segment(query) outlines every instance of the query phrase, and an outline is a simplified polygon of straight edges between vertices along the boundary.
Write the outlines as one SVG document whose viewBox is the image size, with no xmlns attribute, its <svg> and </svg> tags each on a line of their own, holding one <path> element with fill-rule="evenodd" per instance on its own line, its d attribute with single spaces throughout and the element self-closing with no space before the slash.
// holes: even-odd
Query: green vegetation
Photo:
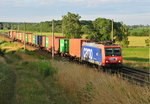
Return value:
<svg viewBox="0 0 150 104">
<path fill-rule="evenodd" d="M 149 48 L 123 48 L 123 56 L 125 60 L 129 60 L 139 62 L 147 62 L 148 64 L 149 60 Z"/>
<path fill-rule="evenodd" d="M 146 46 L 150 46 L 150 39 L 146 39 L 145 42 Z"/>
<path fill-rule="evenodd" d="M 112 20 L 103 18 L 98 18 L 94 21 L 93 22 L 93 26 L 92 30 L 95 30 L 88 36 L 92 36 L 90 38 L 98 41 L 101 40 L 111 40 L 111 33 L 112 29 L 111 31 L 112 26 Z M 119 22 L 115 22 L 113 23 L 114 25 L 114 31 L 113 29 L 114 33 L 114 37 L 116 38 L 113 38 L 117 41 L 119 41 L 124 40 L 122 39 L 128 36 L 128 29 L 126 25 L 122 25 L 124 24 Z"/>
<path fill-rule="evenodd" d="M 149 36 L 150 34 L 150 27 L 130 27 L 129 31 L 131 36 Z"/>
<path fill-rule="evenodd" d="M 62 20 L 56 20 L 55 23 L 55 29 L 54 29 L 56 33 L 64 33 L 64 37 L 65 36 L 69 38 L 80 38 L 83 34 L 87 34 L 88 35 L 87 38 L 90 39 L 98 41 L 102 40 L 106 41 L 110 41 L 111 39 L 111 21 L 110 19 L 102 18 L 98 18 L 93 21 L 79 20 L 82 17 L 77 14 L 72 13 L 68 12 L 67 14 L 62 17 Z M 22 31 L 24 31 L 25 25 L 26 27 L 26 31 L 31 32 L 37 32 L 40 34 L 43 32 L 52 32 L 52 21 L 44 21 L 46 22 L 36 23 L 26 23 L 26 26 L 24 23 L 19 23 L 19 29 Z M 114 41 L 119 41 L 123 46 L 127 46 L 128 44 L 128 40 L 127 36 L 129 35 L 128 28 L 126 25 L 120 22 L 115 22 L 115 21 L 113 22 L 114 32 L 113 30 L 114 36 Z M 18 25 L 17 23 L 12 25 L 11 29 L 18 30 Z"/>
<path fill-rule="evenodd" d="M 59 104 L 100 104 L 98 103 L 107 104 L 114 104 L 118 103 L 125 104 L 134 104 L 132 103 L 139 104 L 149 104 L 150 100 L 149 98 L 150 94 L 149 91 L 150 91 L 149 87 L 145 86 L 141 87 L 130 83 L 117 77 L 116 75 L 111 75 L 104 73 L 100 73 L 93 71 L 93 68 L 85 67 L 87 66 L 71 63 L 65 60 L 61 61 L 51 60 L 47 58 L 41 57 L 32 51 L 28 51 L 24 52 L 22 51 L 20 46 L 16 45 L 16 43 L 11 43 L 17 46 L 16 50 L 17 52 L 13 53 L 9 51 L 1 58 L 0 56 L 0 63 L 5 63 L 0 65 L 4 71 L 0 71 L 0 79 L 5 77 L 6 81 L 5 82 L 9 81 L 9 83 L 2 84 L 0 80 L 0 86 L 3 90 L 0 91 L 0 93 L 4 93 L 8 96 L 0 96 L 1 101 L 3 101 L 2 104 Z M 5 49 L 5 45 L 3 45 L 2 49 Z"/>
<path fill-rule="evenodd" d="M 74 100 L 76 104 L 121 104 L 134 104 L 132 103 L 139 104 L 148 104 L 150 101 L 149 97 L 150 95 L 149 93 L 150 89 L 146 87 L 140 87 L 132 85 L 131 84 L 127 82 L 122 80 L 114 75 L 111 76 L 105 73 L 100 73 L 93 71 L 93 69 L 86 67 L 82 65 L 78 65 L 67 62 L 53 61 L 52 64 L 53 67 L 59 70 L 57 75 L 58 81 L 67 91 L 67 93 L 69 97 L 68 99 L 73 99 L 73 102 Z"/>
<path fill-rule="evenodd" d="M 5 60 L 6 64 L 1 64 L 1 59 L 0 61 L 0 65 L 2 66 L 0 70 L 0 89 L 1 87 L 0 96 L 0 103 L 5 104 L 51 104 L 55 103 L 60 104 L 70 104 L 68 99 L 67 101 L 63 93 L 60 92 L 64 90 L 57 84 L 57 83 L 55 80 L 54 75 L 57 71 L 53 68 L 51 66 L 51 61 L 47 60 L 41 60 L 43 59 L 38 60 L 36 57 L 34 60 L 34 57 L 30 56 L 32 58 L 28 59 L 28 55 L 25 54 L 20 52 L 18 52 L 14 54 L 10 53 L 7 53 L 4 58 L 4 62 Z M 11 73 L 15 73 L 16 74 L 16 78 L 13 74 Z M 8 69 L 4 66 L 8 65 Z M 15 86 L 15 90 L 14 92 L 14 88 Z M 15 80 L 13 79 L 18 78 Z M 25 57 L 22 56 L 26 55 L 25 56 Z M 15 82 L 16 80 L 16 84 Z"/>
<path fill-rule="evenodd" d="M 63 24 L 63 31 L 66 37 L 71 38 L 80 38 L 82 33 L 81 32 L 81 26 L 79 20 L 79 19 L 82 17 L 77 14 L 75 14 L 68 12 L 68 14 L 63 16 L 62 22 Z"/>
<path fill-rule="evenodd" d="M 13 100 L 14 92 L 15 88 L 14 90 L 15 86 L 15 81 L 16 77 L 15 74 L 10 67 L 9 67 L 2 61 L 3 59 L 0 55 L 0 103 L 3 104 L 11 104 L 12 100 Z"/>
<path fill-rule="evenodd" d="M 150 37 L 148 36 L 128 36 L 129 46 L 146 46 L 146 44 L 145 40 L 150 39 Z"/>
<path fill-rule="evenodd" d="M 123 55 L 124 63 L 125 65 L 141 69 L 148 70 L 149 70 L 149 48 L 123 48 Z"/>
</svg>

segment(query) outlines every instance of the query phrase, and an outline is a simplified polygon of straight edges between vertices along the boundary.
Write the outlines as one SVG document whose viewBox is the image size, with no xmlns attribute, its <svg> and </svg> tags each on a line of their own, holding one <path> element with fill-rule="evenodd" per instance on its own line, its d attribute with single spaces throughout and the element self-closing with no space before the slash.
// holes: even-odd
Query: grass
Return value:
<svg viewBox="0 0 150 104">
<path fill-rule="evenodd" d="M 149 60 L 149 48 L 123 48 L 123 56 L 125 60 L 129 60 L 139 62 L 147 62 L 148 64 Z"/>
<path fill-rule="evenodd" d="M 82 65 L 79 65 L 68 62 L 57 61 L 47 60 L 48 59 L 43 60 L 35 58 L 35 60 L 30 61 L 26 61 L 26 57 L 18 58 L 14 59 L 10 58 L 14 55 L 8 55 L 7 61 L 8 60 L 12 60 L 13 62 L 8 66 L 14 71 L 15 71 L 17 78 L 15 86 L 16 86 L 14 96 L 15 94 L 13 101 L 10 103 L 15 104 L 121 104 L 142 104 L 149 104 L 150 100 L 149 98 L 150 94 L 149 93 L 150 89 L 147 87 L 142 87 L 134 85 L 131 84 L 126 81 L 120 79 L 115 75 L 109 75 L 105 73 L 100 73 L 93 71 L 93 69 L 87 67 Z M 40 72 L 40 70 L 44 68 L 50 68 L 50 70 L 57 70 L 57 73 L 56 73 L 52 71 L 53 74 L 51 74 L 43 78 L 43 76 Z M 21 56 L 23 56 L 19 54 L 15 54 Z M 6 87 L 5 90 L 3 91 L 6 91 Z M 5 104 L 7 103 L 2 103 Z"/>
<path fill-rule="evenodd" d="M 130 46 L 146 46 L 145 41 L 146 39 L 150 39 L 149 36 L 130 36 L 128 37 L 129 45 Z"/>
<path fill-rule="evenodd" d="M 143 48 L 123 48 L 123 55 L 124 63 L 129 66 L 142 69 L 149 70 L 149 56 L 150 58 L 149 53 L 149 48 L 145 48 L 147 47 Z"/>
<path fill-rule="evenodd" d="M 43 76 L 45 79 L 47 76 L 48 75 L 50 75 L 49 72 L 46 71 L 49 70 L 54 70 L 47 64 L 42 64 L 46 62 L 37 61 L 33 62 L 29 62 L 25 61 L 27 62 L 21 62 L 16 69 L 17 73 L 19 79 L 17 81 L 16 86 L 17 84 L 16 93 L 16 98 L 15 100 L 16 104 L 49 104 L 52 100 L 53 99 L 49 99 L 48 88 L 45 88 L 44 78 L 43 80 Z M 45 72 L 48 73 L 45 77 L 45 73 L 44 76 L 43 75 L 43 73 L 41 73 L 41 69 L 42 71 L 45 69 L 43 68 L 48 68 Z M 42 66 L 42 69 L 41 68 Z"/>
<path fill-rule="evenodd" d="M 0 61 L 0 104 L 10 104 L 12 102 L 14 94 L 15 82 L 16 77 L 14 72 L 12 71 L 10 67 L 9 67 L 4 63 Z M 2 58 L 1 56 L 0 58 Z"/>
<path fill-rule="evenodd" d="M 31 54 L 30 55 L 30 56 L 22 51 L 23 50 L 19 50 L 19 52 L 12 53 L 11 51 L 8 51 L 3 58 L 3 59 L 0 60 L 0 66 L 2 66 L 0 69 L 0 80 L 6 78 L 4 81 L 0 81 L 0 88 L 3 90 L 0 90 L 0 104 L 70 104 L 68 100 L 66 98 L 64 93 L 63 95 L 63 89 L 58 85 L 54 76 L 57 72 L 54 68 L 51 67 L 51 63 L 50 60 L 47 60 L 39 58 L 35 56 L 32 56 L 33 52 L 26 52 Z M 16 74 L 16 84 L 14 81 L 14 76 L 11 75 L 11 71 L 12 72 Z M 4 48 L 6 47 L 4 44 L 2 48 Z M 1 62 L 3 62 L 6 64 L 1 64 Z M 4 73 L 4 71 L 9 71 L 6 73 Z M 3 73 L 1 73 L 1 70 L 3 70 Z M 17 48 L 20 48 L 18 46 L 16 49 L 17 52 Z M 15 86 L 15 89 L 14 87 L 11 86 Z M 13 100 L 10 99 L 14 98 L 13 99 Z M 6 49 L 9 50 L 11 49 Z M 8 66 L 8 70 L 7 68 Z"/>
<path fill-rule="evenodd" d="M 105 73 L 98 73 L 96 70 L 96 72 L 92 69 L 82 65 L 78 65 L 71 63 L 67 62 L 63 62 L 53 61 L 52 64 L 53 67 L 57 69 L 58 69 L 58 73 L 56 76 L 58 80 L 58 81 L 62 86 L 64 88 L 68 91 L 65 93 L 67 93 L 69 97 L 68 99 L 72 99 L 72 101 L 76 104 L 149 104 L 150 102 L 150 97 L 149 99 L 150 94 L 150 92 L 149 94 L 150 89 L 146 87 L 141 87 L 134 85 L 131 84 L 126 81 L 122 80 L 115 75 L 109 75 Z"/>
<path fill-rule="evenodd" d="M 9 104 L 11 103 L 14 104 L 150 104 L 150 88 L 146 86 L 141 87 L 130 83 L 120 78 L 116 75 L 110 75 L 106 73 L 99 73 L 92 68 L 90 68 L 85 65 L 81 65 L 69 62 L 64 60 L 64 61 L 59 60 L 59 61 L 47 59 L 48 58 L 39 58 L 32 52 L 27 52 L 27 54 L 21 51 L 14 53 L 8 52 L 5 56 L 3 61 L 5 61 L 6 65 L 0 65 L 2 66 L 6 66 L 13 71 L 12 72 L 16 74 L 16 84 L 12 80 L 14 77 L 10 80 L 12 84 L 11 85 L 15 84 L 15 92 L 11 95 L 14 95 L 13 101 L 10 100 Z M 141 58 L 146 58 L 147 49 L 143 50 L 139 49 L 138 51 Z M 127 57 L 129 57 L 127 53 L 134 52 L 127 48 L 123 53 Z M 3 87 L 5 89 L 1 91 L 11 91 L 7 89 L 9 87 Z M 9 97 L 5 96 L 4 101 L 8 101 Z M 145 54 L 141 55 L 144 50 Z M 130 57 L 134 55 L 138 56 L 133 53 Z M 7 74 L 1 74 L 4 76 Z M 7 85 L 12 88 L 14 88 L 9 85 Z M 0 81 L 0 86 L 2 85 Z M 4 104 L 6 103 L 1 103 Z"/>
</svg>

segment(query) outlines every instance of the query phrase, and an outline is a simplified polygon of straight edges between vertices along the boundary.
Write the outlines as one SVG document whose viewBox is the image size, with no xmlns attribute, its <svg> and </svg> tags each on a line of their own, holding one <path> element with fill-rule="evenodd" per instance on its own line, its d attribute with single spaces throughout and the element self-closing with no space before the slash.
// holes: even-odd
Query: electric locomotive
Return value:
<svg viewBox="0 0 150 104">
<path fill-rule="evenodd" d="M 108 43 L 107 44 L 97 43 L 90 43 L 86 42 L 82 44 L 82 52 L 81 59 L 88 62 L 95 64 L 99 66 L 106 67 L 121 67 L 122 65 L 122 58 L 121 47 L 122 46 Z"/>
</svg>

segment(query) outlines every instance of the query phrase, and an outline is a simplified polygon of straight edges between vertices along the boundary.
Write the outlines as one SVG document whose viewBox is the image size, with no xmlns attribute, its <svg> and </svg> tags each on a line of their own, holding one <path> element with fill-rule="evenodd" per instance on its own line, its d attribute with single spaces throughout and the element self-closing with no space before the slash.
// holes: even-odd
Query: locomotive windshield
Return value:
<svg viewBox="0 0 150 104">
<path fill-rule="evenodd" d="M 107 56 L 121 56 L 121 49 L 119 48 L 105 48 L 106 57 Z"/>
</svg>

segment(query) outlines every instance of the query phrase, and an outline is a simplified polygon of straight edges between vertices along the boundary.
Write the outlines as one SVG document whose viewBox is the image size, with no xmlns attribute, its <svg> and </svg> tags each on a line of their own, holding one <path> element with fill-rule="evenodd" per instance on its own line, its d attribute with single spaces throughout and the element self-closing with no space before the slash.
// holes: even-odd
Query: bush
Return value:
<svg viewBox="0 0 150 104">
<path fill-rule="evenodd" d="M 44 78 L 50 75 L 53 76 L 57 71 L 52 68 L 50 62 L 44 61 L 38 61 L 34 62 L 26 63 L 28 62 L 21 63 L 27 66 L 31 69 L 36 69 L 39 73 L 40 71 L 40 73 L 42 76 Z"/>
<path fill-rule="evenodd" d="M 150 40 L 148 39 L 146 39 L 145 42 L 146 46 L 150 46 Z"/>
</svg>

